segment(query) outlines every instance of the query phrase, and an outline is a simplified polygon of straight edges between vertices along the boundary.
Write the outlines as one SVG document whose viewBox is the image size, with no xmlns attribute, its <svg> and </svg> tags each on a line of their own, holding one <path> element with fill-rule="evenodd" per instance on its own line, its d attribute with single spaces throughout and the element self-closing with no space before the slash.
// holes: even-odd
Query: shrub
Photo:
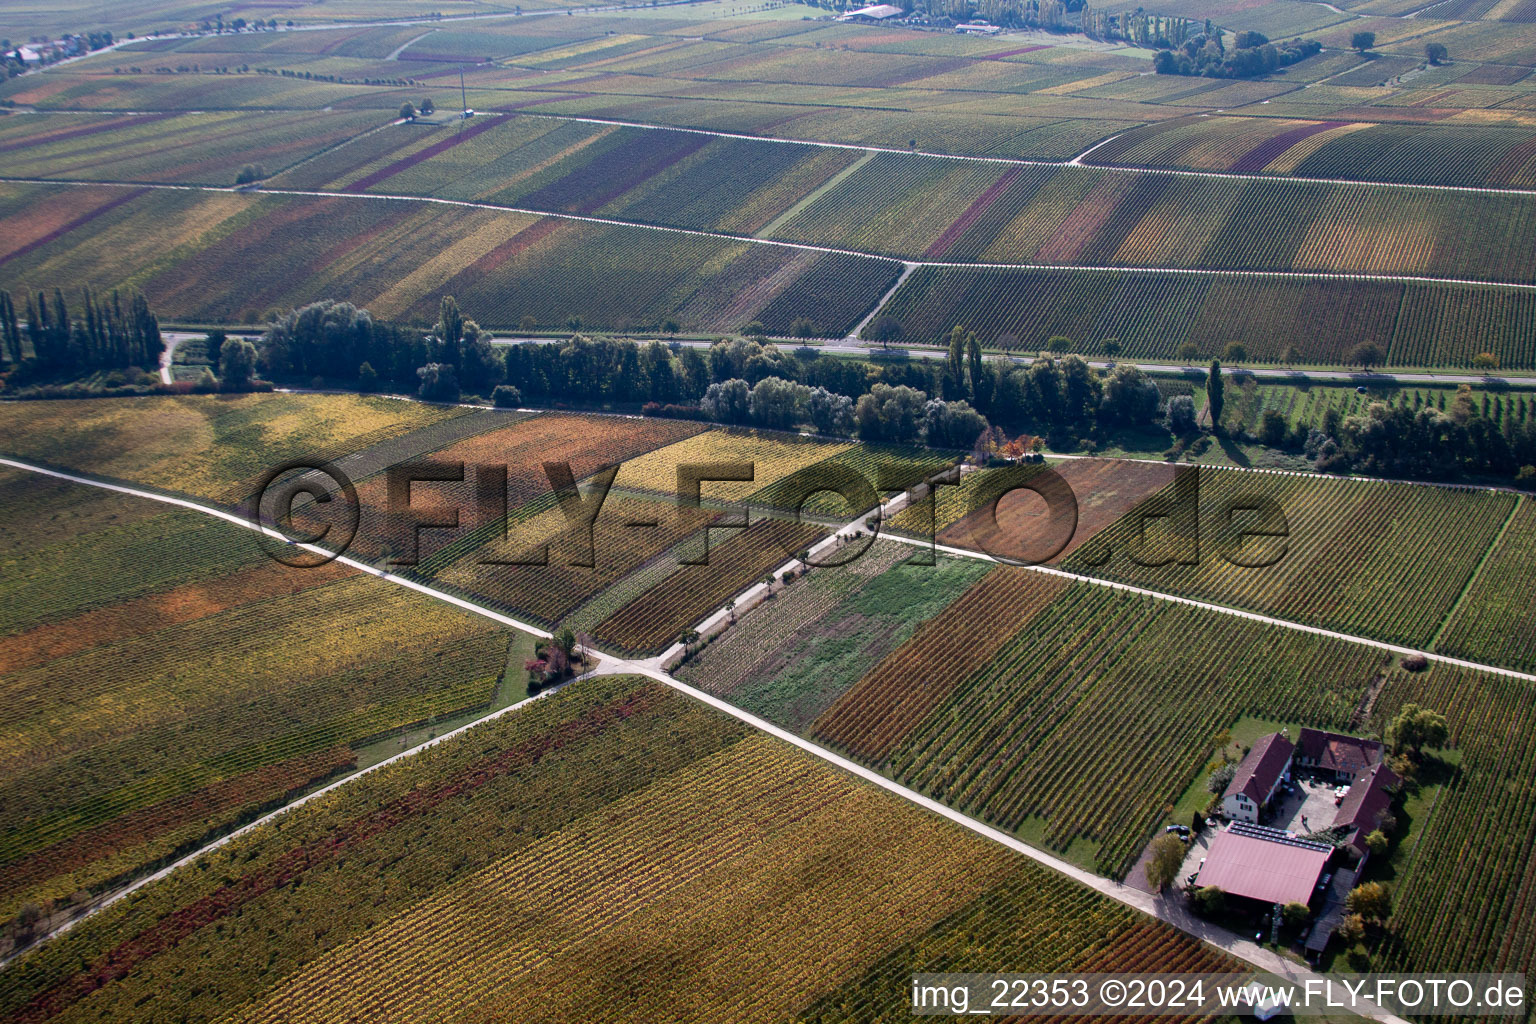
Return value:
<svg viewBox="0 0 1536 1024">
<path fill-rule="evenodd" d="M 494 406 L 498 408 L 519 408 L 522 403 L 522 396 L 520 390 L 512 385 L 500 385 L 494 388 L 492 397 Z"/>
</svg>

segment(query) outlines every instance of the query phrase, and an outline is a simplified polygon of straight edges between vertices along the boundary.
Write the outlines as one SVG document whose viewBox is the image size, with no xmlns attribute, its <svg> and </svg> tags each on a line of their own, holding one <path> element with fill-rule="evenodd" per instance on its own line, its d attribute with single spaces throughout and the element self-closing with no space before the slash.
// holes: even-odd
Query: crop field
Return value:
<svg viewBox="0 0 1536 1024">
<path fill-rule="evenodd" d="M 355 762 L 354 745 L 412 724 L 490 704 L 502 679 L 513 635 L 481 618 L 398 588 L 385 588 L 341 565 L 301 571 L 268 561 L 246 532 L 203 516 L 29 474 L 7 472 L 0 481 L 8 521 L 0 644 L 0 686 L 8 695 L 0 745 L 5 770 L 0 805 L 6 839 L 0 846 L 0 919 L 11 921 L 25 905 L 65 911 L 201 842 Z"/>
<path fill-rule="evenodd" d="M 1127 871 L 1156 820 L 1191 782 L 1193 769 L 1208 758 L 1213 737 L 1244 713 L 1342 728 L 1385 661 L 1377 650 L 1204 611 L 1007 567 L 995 569 L 855 684 L 812 725 L 809 734 L 963 811 L 1029 837 L 1117 877 Z"/>
<path fill-rule="evenodd" d="M 367 448 L 458 419 L 473 410 L 415 404 L 357 395 L 265 395 L 148 397 L 115 401 L 79 400 L 0 404 L 0 451 L 13 456 L 232 505 L 243 503 L 263 474 L 294 458 L 337 460 Z"/>
<path fill-rule="evenodd" d="M 1185 343 L 1194 344 L 1202 360 L 1220 356 L 1229 343 L 1243 344 L 1254 361 L 1278 363 L 1293 349 L 1298 363 L 1341 365 L 1356 345 L 1374 342 L 1385 354 L 1389 366 L 1471 366 L 1476 354 L 1489 351 L 1508 369 L 1536 368 L 1536 294 L 1493 286 L 1346 280 L 1282 279 L 1240 275 L 1204 277 L 1177 274 L 1021 269 L 920 268 L 915 271 L 882 309 L 901 323 L 908 337 L 942 337 L 956 324 L 964 324 L 990 345 L 1037 352 L 1051 336 L 1066 336 L 1076 352 L 1100 356 L 1103 339 L 1117 338 L 1126 357 L 1170 361 Z"/>
<path fill-rule="evenodd" d="M 1231 117 L 1217 117 L 1159 122 L 1125 133 L 1093 152 L 1090 163 L 1132 167 L 1167 167 L 1255 174 L 1268 173 L 1320 178 L 1444 185 L 1530 188 L 1536 185 L 1536 131 L 1515 125 L 1421 126 L 1374 124 L 1358 121 L 1317 121 Z M 1333 78 L 1332 84 L 1348 84 L 1345 78 Z"/>
<path fill-rule="evenodd" d="M 1528 672 L 1536 668 L 1536 654 L 1528 641 L 1536 627 L 1536 607 L 1531 600 L 1530 586 L 1531 566 L 1536 563 L 1536 507 L 1529 498 L 1521 498 L 1504 531 L 1436 641 L 1437 651 L 1479 662 L 1497 664 Z"/>
<path fill-rule="evenodd" d="M 601 1002 L 608 1020 L 654 1020 L 662 1013 L 730 1021 L 831 1013 L 834 1005 L 895 1006 L 907 997 L 910 969 L 946 969 L 963 943 L 972 956 L 1007 956 L 1022 969 L 1220 969 L 1226 961 L 1207 947 L 784 746 L 649 681 L 620 677 L 594 680 L 372 775 L 206 856 L 206 870 L 177 872 L 16 963 L 0 985 L 0 1012 L 17 1021 L 127 1014 L 148 995 L 180 1021 L 479 1013 L 516 1020 L 569 1020 Z M 160 979 L 175 975 L 188 981 L 166 990 Z M 578 869 L 585 881 L 574 889 L 563 882 Z M 250 959 L 253 943 L 277 955 Z M 615 991 L 614 975 L 638 979 Z"/>
<path fill-rule="evenodd" d="M 27 132 L 0 132 L 0 154 L 4 155 L 8 177 L 233 185 L 239 168 L 252 163 L 272 174 L 386 123 L 377 111 L 353 112 L 228 112 L 196 114 L 101 117 L 64 114 L 15 121 Z"/>
<path fill-rule="evenodd" d="M 827 532 L 814 524 L 763 518 L 744 531 L 734 531 L 723 543 L 718 536 L 712 538 L 707 556 L 700 552 L 694 558 L 708 557 L 704 564 L 689 565 L 616 611 L 597 626 L 596 636 L 627 652 L 656 653 L 673 644 L 681 632 L 689 628 L 742 591 L 825 536 Z"/>
<path fill-rule="evenodd" d="M 1513 510 L 1516 497 L 1506 493 L 1198 468 L 1198 524 L 1190 515 L 1195 502 L 1186 500 L 1184 513 L 1143 528 L 1143 514 L 1168 516 L 1177 483 L 1098 535 L 1062 563 L 1064 568 L 1417 648 L 1428 647 Z M 1254 508 L 1253 499 L 1272 500 L 1285 518 L 1285 539 L 1239 535 L 1277 525 L 1258 512 L 1232 511 Z M 1191 543 L 1196 527 L 1200 543 Z"/>
<path fill-rule="evenodd" d="M 765 315 L 779 325 L 807 315 L 833 336 L 848 332 L 900 270 L 896 263 L 677 233 L 538 217 L 504 211 L 357 198 L 290 197 L 118 189 L 53 192 L 54 186 L 0 186 L 0 215 L 18 228 L 0 262 L 15 293 L 70 280 L 105 290 L 131 284 L 147 293 L 159 315 L 201 322 L 256 322 L 266 313 L 342 294 L 383 318 L 431 324 L 442 294 L 453 294 L 488 327 L 515 325 L 529 315 L 544 329 L 650 327 L 672 318 L 685 329 L 732 329 Z M 76 215 L 59 223 L 40 215 L 55 206 Z M 823 290 L 841 291 L 840 301 L 829 307 L 818 303 Z M 301 260 L 306 272 L 294 274 L 295 259 Z"/>
</svg>

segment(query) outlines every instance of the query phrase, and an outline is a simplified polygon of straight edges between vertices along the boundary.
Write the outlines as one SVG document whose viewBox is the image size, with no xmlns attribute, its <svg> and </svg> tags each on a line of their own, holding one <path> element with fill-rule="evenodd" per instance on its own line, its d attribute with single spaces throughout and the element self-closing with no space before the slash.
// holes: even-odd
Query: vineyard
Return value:
<svg viewBox="0 0 1536 1024">
<path fill-rule="evenodd" d="M 1529 283 L 1536 275 L 1529 238 L 1536 229 L 1536 201 L 1524 196 L 1394 190 L 1362 185 L 1150 175 L 1085 168 L 1014 167 L 920 156 L 880 154 L 854 171 L 774 234 L 783 239 L 894 256 L 960 262 L 1377 273 Z"/>
<path fill-rule="evenodd" d="M 622 650 L 634 653 L 657 653 L 671 645 L 679 635 L 738 594 L 821 539 L 827 532 L 812 524 L 763 518 L 744 531 L 734 530 L 722 544 L 718 535 L 711 539 L 706 563 L 687 566 L 613 613 L 596 627 L 596 637 Z M 707 557 L 698 551 L 694 558 Z"/>
<path fill-rule="evenodd" d="M 1435 642 L 1438 651 L 1470 660 L 1506 666 L 1528 672 L 1536 668 L 1536 655 L 1528 641 L 1536 627 L 1536 606 L 1531 602 L 1530 583 L 1531 566 L 1536 563 L 1536 508 L 1529 498 L 1523 498 L 1512 514 L 1504 531 Z"/>
<path fill-rule="evenodd" d="M 425 482 L 412 486 L 412 511 L 427 518 L 458 510 L 458 527 L 425 532 L 418 551 L 423 570 L 435 571 L 464 556 L 472 567 L 479 558 L 508 561 L 554 540 L 569 524 L 552 499 L 555 486 L 546 470 L 546 462 L 565 462 L 576 482 L 584 481 L 600 470 L 701 432 L 705 425 L 681 421 L 551 413 L 525 418 L 513 418 L 431 449 L 428 462 L 453 467 L 463 464 L 463 480 Z M 387 466 L 409 455 L 398 444 L 376 451 L 359 446 L 357 450 L 365 468 L 374 469 L 373 475 L 355 480 L 360 510 L 355 552 L 370 557 L 404 555 L 401 546 L 409 540 L 389 511 Z M 489 521 L 479 514 L 480 471 L 506 466 L 505 505 L 492 501 Z"/>
<path fill-rule="evenodd" d="M 649 682 L 622 677 L 595 680 L 368 777 L 206 856 L 206 870 L 177 872 L 8 968 L 0 985 L 0 1012 L 18 1022 L 97 1013 L 122 1019 L 148 996 L 179 1021 L 482 1013 L 498 1019 L 569 1020 L 601 1002 L 607 1019 L 646 1021 L 672 1011 L 690 1019 L 741 1020 L 797 1016 L 845 986 L 859 1005 L 897 1005 L 910 987 L 892 968 L 948 970 L 962 943 L 1034 969 L 1215 969 L 1226 962 L 1202 945 L 999 848 Z M 168 989 L 159 982 L 169 974 L 188 981 Z M 251 958 L 258 945 L 275 955 Z"/>
<path fill-rule="evenodd" d="M 1536 960 L 1536 921 L 1532 917 L 1530 861 L 1536 826 L 1532 781 L 1536 758 L 1531 725 L 1532 702 L 1531 683 L 1435 664 L 1426 673 L 1394 676 L 1377 703 L 1374 716 L 1384 723 L 1405 703 L 1415 703 L 1444 712 L 1459 759 L 1431 812 L 1407 873 L 1394 887 L 1390 934 L 1375 954 L 1376 969 L 1529 971 Z"/>
<path fill-rule="evenodd" d="M 1419 184 L 1527 188 L 1536 187 L 1536 135 L 1527 127 L 1511 125 L 1430 126 L 1378 124 L 1356 121 L 1305 121 L 1227 116 L 1163 121 L 1122 134 L 1093 153 L 1091 163 L 1130 167 L 1167 167 L 1255 174 L 1266 173 L 1318 178 Z M 1389 72 L 1373 71 L 1374 80 L 1360 83 L 1373 85 Z M 1352 85 L 1344 76 L 1331 79 L 1332 85 Z"/>
<path fill-rule="evenodd" d="M 778 326 L 806 316 L 831 335 L 847 333 L 900 270 L 889 260 L 805 253 L 786 248 L 647 229 L 549 219 L 502 211 L 382 200 L 113 190 L 87 218 L 78 217 L 79 189 L 63 197 L 46 186 L 0 186 L 0 216 L 18 228 L 0 262 L 14 291 L 34 290 L 64 279 L 107 291 L 132 281 L 151 296 L 160 315 L 202 322 L 258 322 L 265 313 L 340 295 L 384 318 L 431 324 L 442 294 L 453 294 L 487 326 L 512 326 L 530 316 L 541 329 L 657 329 L 668 320 L 693 330 L 734 329 L 766 313 Z M 11 216 L 54 199 L 77 215 L 62 225 L 37 223 L 35 235 L 25 233 L 36 214 Z M 824 292 L 840 290 L 836 304 L 819 304 Z"/>
<path fill-rule="evenodd" d="M 1191 781 L 1210 753 L 1212 737 L 1245 714 L 1342 728 L 1384 662 L 1380 651 L 1086 584 L 1070 584 L 1023 569 L 997 568 L 865 676 L 812 725 L 811 735 L 968 814 L 1024 834 L 1113 876 L 1127 871 L 1155 822 Z"/>
<path fill-rule="evenodd" d="M 397 588 L 384 588 L 340 566 L 298 571 L 269 562 L 243 531 L 194 513 L 160 513 L 156 504 L 23 474 L 8 474 L 0 486 L 15 523 L 7 542 L 0 662 L 0 685 L 9 695 L 0 744 L 5 842 L 0 843 L 0 918 L 11 920 L 25 904 L 62 911 L 126 880 L 354 762 L 353 745 L 410 725 L 490 703 L 506 666 L 511 636 L 485 620 Z M 84 508 L 72 519 L 72 498 Z"/>
<path fill-rule="evenodd" d="M 1050 471 L 1071 491 L 1076 517 L 1066 515 L 1065 506 L 1055 519 L 1045 516 L 1052 508 L 1038 492 L 1022 489 L 1031 484 L 1054 495 L 1053 484 L 1046 483 L 1040 466 L 1032 465 L 977 470 L 964 475 L 958 485 L 937 487 L 931 500 L 912 503 L 890 519 L 889 527 L 898 533 L 919 538 L 936 537 L 937 541 L 1023 562 L 1059 562 L 1173 480 L 1172 467 L 1147 461 L 1078 459 L 1051 466 Z"/>
<path fill-rule="evenodd" d="M 83 400 L 0 404 L 0 451 L 13 456 L 234 505 L 249 499 L 253 487 L 268 471 L 292 459 L 337 460 L 378 444 L 404 445 L 402 453 L 413 451 L 405 439 L 420 431 L 445 427 L 474 410 L 421 405 L 365 396 L 268 394 L 264 395 L 146 397 L 125 401 Z"/>
<path fill-rule="evenodd" d="M 1334 413 L 1341 417 L 1364 415 L 1371 404 L 1378 402 L 1415 411 L 1426 408 L 1445 410 L 1455 400 L 1455 392 L 1448 388 L 1402 387 L 1371 387 L 1363 394 L 1350 387 L 1312 387 L 1304 391 L 1293 387 L 1262 385 L 1254 378 L 1245 378 L 1229 396 L 1222 421 L 1232 432 L 1246 431 L 1257 436 L 1265 412 L 1274 411 L 1283 416 L 1289 428 L 1322 429 L 1329 414 Z M 1528 397 L 1491 389 L 1472 389 L 1473 399 L 1479 404 L 1482 416 L 1508 433 L 1526 423 L 1533 414 L 1533 405 Z"/>
<path fill-rule="evenodd" d="M 624 463 L 613 486 L 680 497 L 678 473 L 681 468 L 727 463 L 751 464 L 752 479 L 744 481 L 709 481 L 701 484 L 701 497 L 712 502 L 738 502 L 796 472 L 857 448 L 850 442 L 837 442 L 797 438 L 784 433 L 714 428 Z"/>
<path fill-rule="evenodd" d="M 1185 344 L 1194 345 L 1199 360 L 1219 357 L 1230 343 L 1242 344 L 1255 362 L 1344 365 L 1355 347 L 1370 342 L 1386 354 L 1387 366 L 1471 366 L 1477 354 L 1491 351 L 1505 368 L 1536 369 L 1536 294 L 1493 286 L 1268 278 L 1243 275 L 1204 277 L 1168 273 L 1021 269 L 1003 270 L 922 267 L 912 274 L 881 311 L 897 319 L 908 336 L 941 338 L 956 324 L 964 324 L 993 346 L 1038 351 L 1050 337 L 1067 336 L 1075 351 L 1099 357 L 1104 339 L 1117 339 L 1126 358 L 1174 361 Z"/>
<path fill-rule="evenodd" d="M 379 111 L 359 112 L 232 112 L 87 118 L 72 114 L 47 115 L 41 133 L 35 123 L 26 124 L 27 133 L 0 132 L 0 154 L 4 155 L 8 176 L 23 178 L 195 183 L 224 186 L 233 184 L 241 166 L 257 163 L 271 174 L 385 123 Z"/>
<path fill-rule="evenodd" d="M 1198 474 L 1198 547 L 1192 543 L 1194 501 L 1178 504 L 1175 485 L 1103 532 L 1063 562 L 1063 568 L 1385 641 L 1427 648 L 1514 508 L 1515 497 L 1504 493 L 1334 479 L 1201 469 L 1184 471 Z M 1285 518 L 1288 535 L 1281 540 L 1243 533 L 1268 531 L 1274 522 L 1251 510 L 1255 498 L 1271 500 Z M 1143 539 L 1143 513 L 1170 517 L 1148 525 Z"/>
</svg>

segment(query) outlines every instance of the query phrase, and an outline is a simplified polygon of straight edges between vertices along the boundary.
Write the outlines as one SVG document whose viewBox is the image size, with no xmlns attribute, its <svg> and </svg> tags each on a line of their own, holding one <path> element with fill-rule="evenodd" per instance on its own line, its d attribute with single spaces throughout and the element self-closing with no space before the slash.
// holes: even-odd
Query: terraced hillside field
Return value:
<svg viewBox="0 0 1536 1024">
<path fill-rule="evenodd" d="M 960 951 L 1033 969 L 1218 969 L 1226 962 L 1214 951 L 763 736 L 650 681 L 596 678 L 380 772 L 255 831 L 85 923 L 9 968 L 0 981 L 0 1008 L 10 1020 L 33 1021 L 130 1014 L 147 997 L 180 1020 L 367 1017 L 403 1013 L 433 1020 L 477 1014 L 531 1020 L 567 1020 L 600 1005 L 607 1020 L 655 1020 L 660 1014 L 728 1021 L 834 1013 L 838 1006 L 885 1012 L 905 1004 L 911 970 L 956 967 Z M 175 975 L 189 982 L 166 988 L 160 980 Z"/>
<path fill-rule="evenodd" d="M 492 704 L 518 636 L 482 618 L 336 565 L 304 571 L 270 562 L 247 532 L 206 516 L 21 471 L 0 475 L 4 562 L 0 624 L 0 686 L 8 696 L 0 734 L 0 809 L 5 838 L 0 847 L 0 919 L 11 921 L 28 906 L 66 912 L 335 773 L 352 769 L 358 745 L 395 729 Z"/>
</svg>

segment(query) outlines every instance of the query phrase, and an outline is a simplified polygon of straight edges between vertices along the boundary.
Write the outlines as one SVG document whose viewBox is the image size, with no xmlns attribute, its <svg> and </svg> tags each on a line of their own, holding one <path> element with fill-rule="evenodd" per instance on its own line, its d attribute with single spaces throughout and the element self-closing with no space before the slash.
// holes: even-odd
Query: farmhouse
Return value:
<svg viewBox="0 0 1536 1024">
<path fill-rule="evenodd" d="M 1359 858 L 1362 866 L 1368 854 L 1365 838 L 1378 827 L 1383 816 L 1388 813 L 1392 800 L 1391 790 L 1401 781 L 1385 764 L 1378 764 L 1363 777 L 1356 779 L 1340 805 L 1332 826 L 1335 829 L 1348 829 L 1344 842 Z"/>
<path fill-rule="evenodd" d="M 1214 837 L 1195 884 L 1201 887 L 1215 886 L 1226 893 L 1269 904 L 1300 903 L 1308 906 L 1319 891 L 1319 881 L 1334 852 L 1333 846 L 1296 838 L 1287 831 L 1234 821 Z"/>
<path fill-rule="evenodd" d="M 1336 782 L 1350 784 L 1382 761 L 1382 747 L 1379 742 L 1303 727 L 1298 737 L 1295 752 L 1296 767 L 1309 769 L 1315 773 L 1333 778 Z"/>
<path fill-rule="evenodd" d="M 1232 780 L 1222 797 L 1222 813 L 1231 820 L 1256 824 L 1261 810 L 1271 801 L 1289 769 L 1295 748 L 1284 736 L 1274 733 L 1263 737 L 1255 743 L 1238 767 Z"/>
</svg>

